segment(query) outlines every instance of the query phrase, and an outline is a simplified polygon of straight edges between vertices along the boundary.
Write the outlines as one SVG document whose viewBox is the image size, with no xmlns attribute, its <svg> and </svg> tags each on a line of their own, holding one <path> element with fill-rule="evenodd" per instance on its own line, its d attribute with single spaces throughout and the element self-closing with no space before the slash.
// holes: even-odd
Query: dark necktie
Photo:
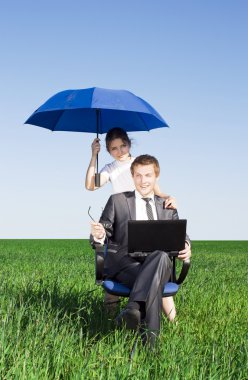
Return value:
<svg viewBox="0 0 248 380">
<path fill-rule="evenodd" d="M 154 217 L 151 205 L 149 202 L 150 202 L 151 198 L 142 198 L 146 203 L 146 210 L 148 218 L 148 220 L 154 220 Z"/>
</svg>

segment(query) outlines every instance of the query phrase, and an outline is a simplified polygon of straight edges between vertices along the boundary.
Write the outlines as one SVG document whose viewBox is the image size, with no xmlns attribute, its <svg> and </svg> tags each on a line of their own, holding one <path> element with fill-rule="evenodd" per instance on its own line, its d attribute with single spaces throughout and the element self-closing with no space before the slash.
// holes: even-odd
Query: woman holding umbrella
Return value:
<svg viewBox="0 0 248 380">
<path fill-rule="evenodd" d="M 108 164 L 106 164 L 100 172 L 100 187 L 104 186 L 109 181 L 111 182 L 113 189 L 113 193 L 116 193 L 128 191 L 132 191 L 135 189 L 130 170 L 130 166 L 135 158 L 130 154 L 131 145 L 131 141 L 127 133 L 121 128 L 111 128 L 106 135 L 106 149 L 114 159 L 114 161 Z M 95 186 L 95 176 L 97 161 L 97 156 L 100 151 L 101 146 L 98 138 L 95 138 L 92 143 L 92 155 L 86 175 L 85 184 L 86 189 L 92 191 L 93 191 L 99 188 Z M 163 309 L 167 317 L 170 321 L 174 320 L 176 313 L 173 297 L 163 298 Z M 159 187 L 157 184 L 155 194 L 165 199 L 165 207 L 176 208 L 176 203 L 175 198 L 161 192 Z M 117 302 L 118 297 L 106 293 L 105 298 L 105 304 L 108 305 L 113 304 Z"/>
</svg>

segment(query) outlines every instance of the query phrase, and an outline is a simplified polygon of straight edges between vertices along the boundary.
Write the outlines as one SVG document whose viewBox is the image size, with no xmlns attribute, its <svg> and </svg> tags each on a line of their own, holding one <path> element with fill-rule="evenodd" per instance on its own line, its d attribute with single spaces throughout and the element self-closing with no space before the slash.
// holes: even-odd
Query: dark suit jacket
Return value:
<svg viewBox="0 0 248 380">
<path fill-rule="evenodd" d="M 111 248 L 105 260 L 105 265 L 110 277 L 115 275 L 119 271 L 120 265 L 120 261 L 128 254 L 127 250 L 128 238 L 128 220 L 136 220 L 135 192 L 127 192 L 111 195 L 104 209 L 100 219 L 100 222 L 107 225 L 105 229 L 107 234 L 108 243 L 116 245 L 116 249 L 112 251 Z M 164 199 L 157 196 L 155 196 L 155 203 L 158 219 L 160 220 L 179 219 L 177 210 L 173 209 L 164 209 L 163 207 Z"/>
</svg>

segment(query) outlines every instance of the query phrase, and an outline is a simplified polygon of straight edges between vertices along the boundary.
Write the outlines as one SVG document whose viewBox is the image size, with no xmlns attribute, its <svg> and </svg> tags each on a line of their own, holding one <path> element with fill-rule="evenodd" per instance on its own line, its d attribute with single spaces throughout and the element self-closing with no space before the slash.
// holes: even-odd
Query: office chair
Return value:
<svg viewBox="0 0 248 380">
<path fill-rule="evenodd" d="M 104 259 L 107 254 L 109 248 L 107 244 L 103 245 L 95 244 L 95 268 L 96 284 L 102 286 L 106 292 L 110 294 L 122 297 L 129 297 L 131 289 L 115 280 L 106 279 L 106 275 L 104 272 Z M 177 275 L 176 270 L 176 261 L 178 261 L 175 256 L 170 256 L 168 252 L 168 254 L 172 262 L 172 267 L 171 276 L 169 282 L 164 285 L 163 293 L 163 297 L 174 296 L 178 291 L 181 285 L 187 276 L 190 265 L 190 260 L 184 261 L 183 260 L 181 270 L 179 275 Z"/>
</svg>

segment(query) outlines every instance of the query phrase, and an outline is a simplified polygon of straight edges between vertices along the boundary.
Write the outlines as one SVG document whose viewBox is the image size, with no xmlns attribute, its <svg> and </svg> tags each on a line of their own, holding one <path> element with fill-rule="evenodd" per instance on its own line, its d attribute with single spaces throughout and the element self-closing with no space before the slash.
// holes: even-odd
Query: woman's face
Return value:
<svg viewBox="0 0 248 380">
<path fill-rule="evenodd" d="M 116 138 L 111 141 L 109 145 L 109 152 L 114 159 L 120 161 L 125 161 L 129 156 L 129 151 L 130 147 L 129 146 L 126 142 L 119 138 Z"/>
</svg>

